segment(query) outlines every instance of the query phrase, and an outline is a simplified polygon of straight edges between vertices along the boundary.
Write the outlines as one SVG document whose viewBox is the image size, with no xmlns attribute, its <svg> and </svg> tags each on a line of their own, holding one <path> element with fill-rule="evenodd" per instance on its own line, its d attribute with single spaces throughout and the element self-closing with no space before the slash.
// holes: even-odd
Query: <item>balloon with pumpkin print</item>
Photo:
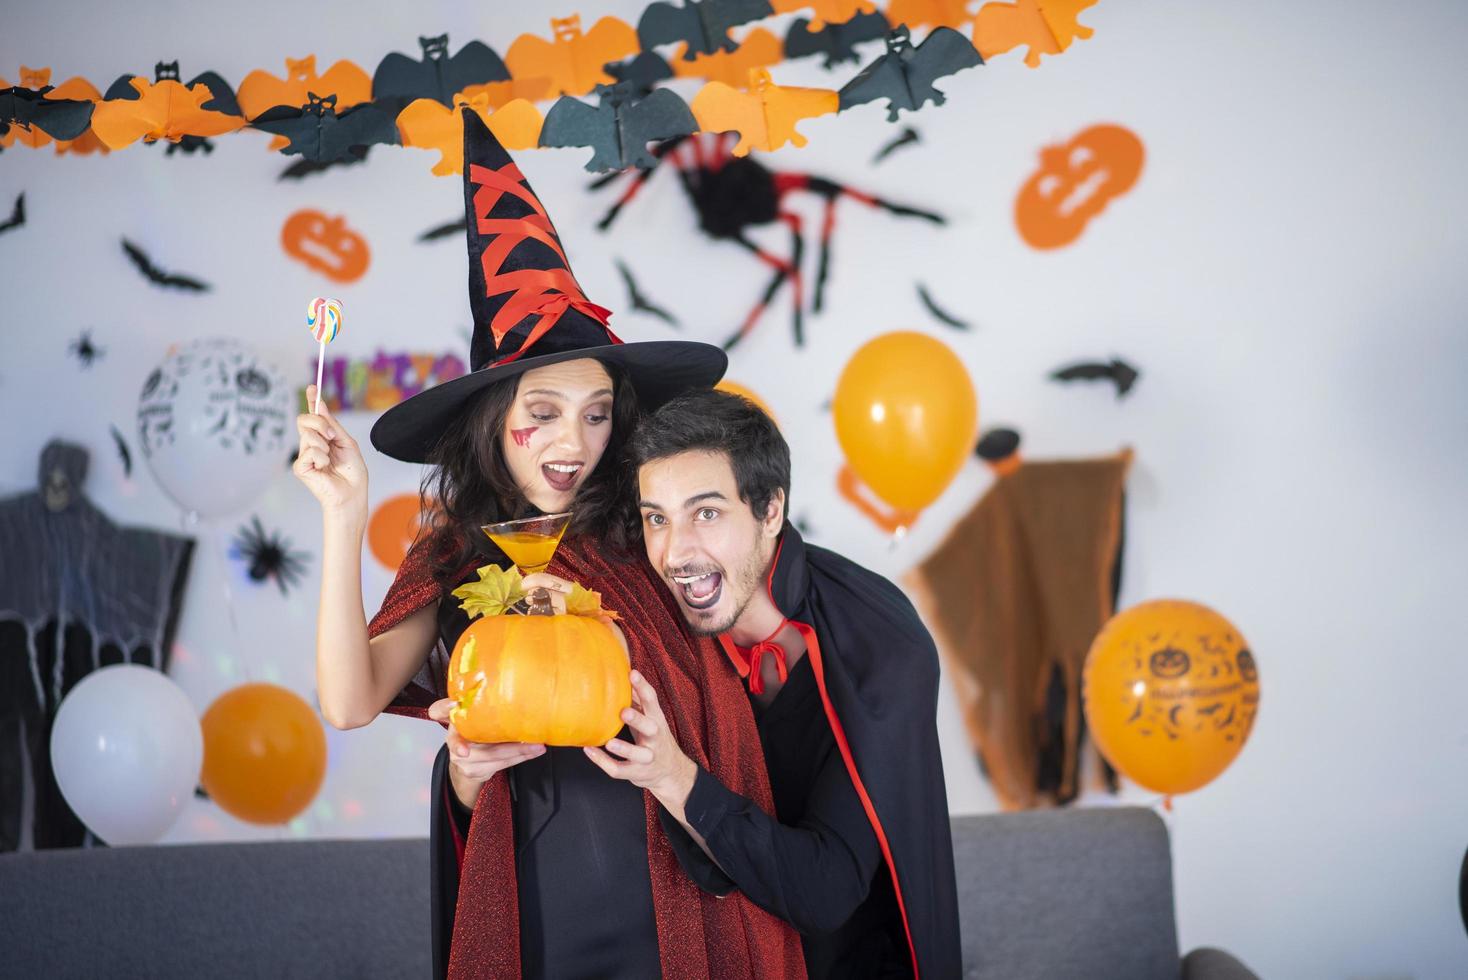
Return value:
<svg viewBox="0 0 1468 980">
<path fill-rule="evenodd" d="M 364 276 L 370 262 L 370 250 L 366 239 L 348 226 L 344 216 L 328 216 L 318 210 L 304 209 L 289 215 L 281 230 L 281 244 L 286 254 L 338 283 L 352 283 Z"/>
<path fill-rule="evenodd" d="M 479 579 L 452 591 L 473 621 L 456 642 L 449 664 L 446 694 L 457 702 L 449 713 L 456 732 L 470 741 L 537 743 L 556 746 L 592 746 L 604 744 L 622 730 L 621 712 L 631 706 L 630 661 L 610 621 L 615 615 L 601 609 L 599 594 L 575 585 L 567 601 L 567 615 L 554 615 L 544 589 L 525 596 L 519 571 L 491 565 L 479 568 Z"/>
<path fill-rule="evenodd" d="M 1112 200 L 1130 191 L 1140 175 L 1145 155 L 1142 141 L 1129 130 L 1117 125 L 1093 125 L 1064 144 L 1046 147 L 1040 152 L 1040 165 L 1021 188 L 1015 202 L 1015 223 L 1022 238 L 1033 248 L 1045 250 L 1063 247 L 1075 241 Z"/>
<path fill-rule="evenodd" d="M 1249 737 L 1259 705 L 1260 687 L 1256 662 L 1242 635 L 1225 617 L 1200 604 L 1179 600 L 1158 600 L 1140 604 L 1114 616 L 1095 638 L 1082 671 L 1085 719 L 1100 751 L 1123 774 L 1145 788 L 1168 795 L 1193 791 L 1212 781 L 1232 763 Z"/>
</svg>

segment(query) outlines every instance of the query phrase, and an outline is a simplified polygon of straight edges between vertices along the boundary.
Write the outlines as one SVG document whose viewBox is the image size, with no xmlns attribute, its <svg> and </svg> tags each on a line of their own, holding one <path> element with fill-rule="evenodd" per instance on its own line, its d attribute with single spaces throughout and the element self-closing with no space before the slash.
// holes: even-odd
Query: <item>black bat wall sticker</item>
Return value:
<svg viewBox="0 0 1468 980">
<path fill-rule="evenodd" d="M 675 317 L 665 309 L 653 303 L 642 293 L 629 268 L 620 260 L 616 260 L 616 265 L 628 290 L 631 310 L 641 311 L 660 318 L 672 326 L 679 327 L 680 325 Z"/>
<path fill-rule="evenodd" d="M 117 452 L 123 467 L 125 478 L 130 478 L 133 464 L 131 451 L 126 441 L 115 425 L 109 428 L 114 439 Z"/>
<path fill-rule="evenodd" d="M 879 57 L 839 90 L 840 110 L 884 98 L 888 100 L 888 121 L 896 121 L 900 110 L 916 111 L 928 102 L 941 106 L 947 97 L 932 85 L 935 81 L 960 70 L 983 65 L 982 57 L 969 39 L 951 28 L 937 27 L 917 46 L 912 45 L 908 28 L 900 25 L 887 36 L 887 53 Z"/>
<path fill-rule="evenodd" d="M 153 264 L 149 256 L 136 245 L 124 238 L 121 242 L 122 248 L 138 271 L 151 282 L 161 287 L 182 289 L 188 291 L 202 292 L 209 291 L 212 287 L 203 281 L 187 276 L 165 272 Z"/>
<path fill-rule="evenodd" d="M 910 127 L 905 127 L 900 134 L 882 146 L 874 156 L 872 160 L 873 165 L 880 163 L 897 150 L 904 146 L 917 145 L 920 141 L 920 135 L 916 130 Z"/>
<path fill-rule="evenodd" d="M 464 219 L 456 219 L 429 229 L 418 236 L 417 241 L 421 243 L 431 242 L 465 233 L 468 225 Z"/>
<path fill-rule="evenodd" d="M 949 313 L 937 305 L 923 284 L 918 283 L 916 287 L 920 300 L 928 311 L 934 318 L 947 325 L 965 331 L 971 329 L 971 324 Z"/>
<path fill-rule="evenodd" d="M 283 170 L 277 177 L 277 181 L 294 180 L 299 180 L 311 175 L 331 170 L 335 168 L 350 166 L 364 162 L 369 151 L 365 150 L 361 156 L 349 156 L 341 159 L 323 162 L 314 161 L 307 159 L 298 160 Z"/>
<path fill-rule="evenodd" d="M 1116 397 L 1120 399 L 1129 393 L 1140 375 L 1138 370 L 1126 362 L 1118 358 L 1114 358 L 1109 362 L 1080 362 L 1057 370 L 1049 376 L 1052 380 L 1066 382 L 1080 380 L 1110 380 L 1116 386 Z"/>
<path fill-rule="evenodd" d="M 17 196 L 10 218 L 4 222 L 0 224 L 0 234 L 25 225 L 26 217 L 24 202 L 24 192 Z"/>
</svg>

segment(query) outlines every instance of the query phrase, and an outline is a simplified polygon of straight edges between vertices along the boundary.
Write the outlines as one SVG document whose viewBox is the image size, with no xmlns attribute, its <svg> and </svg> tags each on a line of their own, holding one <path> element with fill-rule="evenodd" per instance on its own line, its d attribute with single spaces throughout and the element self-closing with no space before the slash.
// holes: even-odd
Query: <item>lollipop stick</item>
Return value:
<svg viewBox="0 0 1468 980">
<path fill-rule="evenodd" d="M 317 388 L 315 405 L 312 412 L 319 415 L 322 401 L 322 386 L 324 362 L 324 357 L 326 342 L 324 338 L 320 342 L 319 347 L 318 366 L 316 380 L 316 388 Z"/>
</svg>

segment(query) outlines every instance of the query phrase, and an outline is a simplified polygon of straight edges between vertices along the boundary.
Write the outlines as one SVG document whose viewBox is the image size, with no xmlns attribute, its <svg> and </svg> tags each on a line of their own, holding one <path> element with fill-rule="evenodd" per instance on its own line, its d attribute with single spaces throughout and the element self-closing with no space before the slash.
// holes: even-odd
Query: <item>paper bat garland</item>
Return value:
<svg viewBox="0 0 1468 980">
<path fill-rule="evenodd" d="M 763 28 L 755 28 L 748 33 L 736 50 L 700 55 L 691 60 L 676 57 L 672 63 L 673 73 L 679 77 L 699 77 L 719 82 L 742 89 L 748 84 L 750 70 L 777 64 L 784 59 L 784 50 L 779 38 Z"/>
<path fill-rule="evenodd" d="M 741 138 L 732 151 L 735 156 L 745 156 L 754 148 L 770 151 L 789 143 L 799 147 L 806 145 L 807 139 L 795 129 L 796 122 L 839 111 L 839 96 L 835 91 L 810 88 L 784 87 L 773 85 L 768 70 L 758 69 L 751 72 L 750 91 L 743 92 L 718 82 L 709 82 L 692 101 L 691 108 L 701 130 L 707 132 L 738 132 Z"/>
<path fill-rule="evenodd" d="M 872 14 L 876 9 L 875 4 L 869 0 L 771 0 L 772 8 L 778 13 L 790 13 L 810 9 L 814 10 L 815 16 L 807 22 L 807 29 L 812 32 L 819 32 L 829 25 L 839 25 L 848 22 L 857 16 Z"/>
<path fill-rule="evenodd" d="M 0 146 L 9 146 L 18 141 L 33 147 L 43 146 L 53 140 L 75 140 L 86 131 L 93 112 L 91 103 L 69 97 L 70 92 L 49 86 L 50 68 L 31 69 L 21 65 L 20 84 L 14 86 L 0 78 Z M 74 79 L 66 83 L 68 88 L 80 80 Z"/>
<path fill-rule="evenodd" d="M 302 107 L 314 92 L 323 98 L 335 96 L 334 104 L 340 111 L 372 99 L 372 79 L 356 64 L 343 60 L 335 62 L 324 74 L 317 75 L 315 55 L 309 55 L 301 60 L 286 58 L 286 76 L 280 77 L 258 69 L 249 73 L 239 85 L 237 100 L 244 115 L 252 120 L 268 110 L 278 107 Z"/>
<path fill-rule="evenodd" d="M 885 7 L 889 22 L 895 25 L 904 24 L 910 28 L 925 27 L 939 27 L 960 28 L 974 19 L 974 15 L 970 10 L 971 0 L 893 0 Z"/>
<path fill-rule="evenodd" d="M 412 103 L 399 114 L 397 124 L 404 146 L 439 150 L 441 159 L 433 168 L 433 174 L 442 175 L 462 173 L 463 157 L 463 127 L 460 110 L 466 107 L 473 109 L 507 149 L 522 150 L 538 146 L 542 131 L 542 119 L 539 111 L 529 100 L 517 99 L 492 112 L 487 95 L 482 94 L 470 99 L 460 97 L 452 110 L 432 100 L 422 99 Z"/>
<path fill-rule="evenodd" d="M 784 53 L 787 58 L 800 58 L 818 54 L 823 55 L 823 67 L 829 69 L 842 62 L 859 60 L 853 45 L 867 41 L 881 39 L 889 33 L 890 27 L 887 19 L 880 11 L 860 15 L 844 23 L 833 23 L 816 32 L 809 31 L 809 22 L 802 18 L 793 23 L 785 39 Z"/>
<path fill-rule="evenodd" d="M 604 66 L 606 70 L 616 81 L 631 83 L 634 94 L 640 98 L 652 91 L 658 82 L 674 77 L 673 69 L 666 60 L 655 52 L 643 52 L 631 60 L 618 63 L 610 63 Z"/>
<path fill-rule="evenodd" d="M 254 127 L 274 134 L 286 140 L 282 152 L 320 163 L 348 159 L 361 159 L 373 144 L 398 144 L 400 134 L 393 118 L 373 104 L 359 104 L 337 112 L 337 95 L 322 96 L 310 91 L 307 103 L 298 107 L 277 106 L 262 113 L 251 123 Z"/>
<path fill-rule="evenodd" d="M 455 95 L 472 86 L 511 81 L 511 75 L 499 55 L 481 41 L 471 41 L 450 57 L 448 53 L 448 34 L 418 38 L 424 56 L 418 60 L 394 51 L 384 57 L 372 76 L 372 98 L 394 116 L 414 100 L 422 98 L 432 99 L 447 107 L 453 107 Z"/>
<path fill-rule="evenodd" d="M 122 76 L 108 89 L 102 102 L 97 103 L 92 118 L 92 130 L 107 148 L 117 150 L 141 139 L 151 142 L 161 139 L 176 143 L 187 137 L 203 138 L 237 130 L 245 125 L 232 91 L 216 73 L 206 72 L 185 85 L 180 82 L 177 62 L 157 64 L 153 84 L 139 76 Z"/>
<path fill-rule="evenodd" d="M 545 79 L 549 85 L 541 97 L 550 98 L 565 94 L 576 96 L 585 95 L 599 85 L 609 85 L 616 81 L 604 68 L 608 63 L 619 62 L 640 52 L 637 33 L 626 23 L 613 17 L 602 17 L 588 31 L 582 32 L 579 14 L 570 17 L 550 20 L 552 40 L 526 34 L 516 39 L 507 51 L 506 62 L 513 77 L 517 79 Z"/>
<path fill-rule="evenodd" d="M 1075 38 L 1087 39 L 1093 35 L 1093 30 L 1078 23 L 1078 15 L 1099 0 L 1017 0 L 1017 2 L 990 2 L 980 8 L 974 22 L 974 42 L 985 59 L 1008 51 L 1022 44 L 1029 46 L 1024 61 L 1030 68 L 1039 67 L 1042 54 L 1058 54 L 1066 50 Z"/>
<path fill-rule="evenodd" d="M 540 145 L 548 147 L 591 147 L 595 153 L 585 167 L 590 172 L 625 169 L 630 167 L 651 168 L 658 162 L 648 151 L 648 143 L 690 134 L 698 130 L 698 123 L 688 105 L 675 93 L 667 89 L 657 89 L 641 100 L 635 98 L 630 83 L 622 82 L 612 86 L 598 86 L 599 105 L 594 107 L 566 95 L 557 101 L 547 114 L 540 135 Z"/>
<path fill-rule="evenodd" d="M 917 46 L 911 44 L 910 33 L 906 27 L 900 26 L 887 35 L 887 52 L 865 68 L 840 90 L 840 108 L 844 110 L 852 106 L 884 98 L 888 100 L 888 121 L 897 121 L 900 110 L 916 111 L 929 101 L 942 106 L 947 97 L 932 85 L 934 81 L 963 69 L 983 65 L 983 60 L 971 42 L 955 30 L 941 27 L 934 30 Z"/>
<path fill-rule="evenodd" d="M 699 54 L 710 54 L 716 51 L 733 51 L 738 46 L 727 34 L 731 28 L 772 15 L 773 10 L 768 0 L 689 0 L 682 7 L 666 2 L 654 2 L 643 13 L 638 22 L 637 33 L 643 50 L 649 50 L 658 45 L 680 41 L 685 42 L 682 58 L 689 61 Z"/>
</svg>

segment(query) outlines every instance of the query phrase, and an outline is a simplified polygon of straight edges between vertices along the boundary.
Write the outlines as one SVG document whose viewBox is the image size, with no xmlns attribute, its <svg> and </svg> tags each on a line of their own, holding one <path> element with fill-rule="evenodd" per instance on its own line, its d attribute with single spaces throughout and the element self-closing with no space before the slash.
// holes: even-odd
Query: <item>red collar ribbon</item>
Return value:
<svg viewBox="0 0 1468 980">
<path fill-rule="evenodd" d="M 783 620 L 770 635 L 748 648 L 739 647 L 725 634 L 720 636 L 721 643 L 740 677 L 747 678 L 750 692 L 756 695 L 763 695 L 765 688 L 762 672 L 762 663 L 765 653 L 773 656 L 778 677 L 782 684 L 788 680 L 788 668 L 784 648 L 774 640 L 787 624 L 788 620 Z"/>
</svg>

